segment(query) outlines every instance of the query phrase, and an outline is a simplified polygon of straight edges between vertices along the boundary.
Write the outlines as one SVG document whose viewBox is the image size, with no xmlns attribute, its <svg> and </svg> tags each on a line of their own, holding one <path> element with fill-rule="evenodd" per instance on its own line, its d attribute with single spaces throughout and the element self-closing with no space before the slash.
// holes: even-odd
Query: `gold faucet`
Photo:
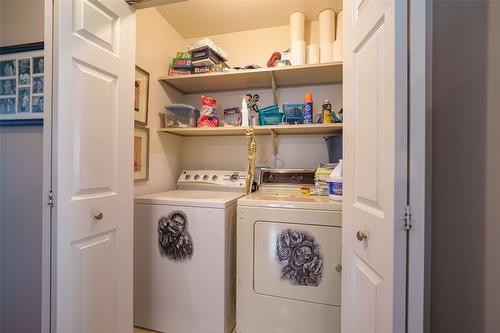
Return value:
<svg viewBox="0 0 500 333">
<path fill-rule="evenodd" d="M 246 135 L 248 139 L 248 156 L 247 158 L 248 162 L 247 166 L 246 187 L 246 194 L 251 193 L 252 186 L 254 179 L 255 175 L 256 157 L 256 152 L 257 146 L 254 138 L 255 134 L 253 127 L 249 127 L 246 132 Z"/>
</svg>

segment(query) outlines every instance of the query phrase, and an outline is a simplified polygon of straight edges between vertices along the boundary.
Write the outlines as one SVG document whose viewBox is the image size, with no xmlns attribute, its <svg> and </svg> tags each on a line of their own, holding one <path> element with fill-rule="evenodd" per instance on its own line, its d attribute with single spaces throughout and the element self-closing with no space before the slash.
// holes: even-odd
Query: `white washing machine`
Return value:
<svg viewBox="0 0 500 333">
<path fill-rule="evenodd" d="M 238 200 L 237 245 L 237 310 L 236 333 L 340 333 L 341 305 L 341 238 L 342 212 L 341 203 L 331 201 L 328 197 L 307 196 L 300 189 L 313 187 L 315 170 L 279 169 L 262 169 L 260 190 Z"/>
<path fill-rule="evenodd" d="M 161 332 L 172 333 L 230 333 L 235 325 L 235 246 L 236 200 L 245 194 L 245 171 L 231 171 L 194 170 L 182 172 L 177 184 L 177 190 L 139 197 L 135 199 L 134 236 L 134 325 Z"/>
</svg>

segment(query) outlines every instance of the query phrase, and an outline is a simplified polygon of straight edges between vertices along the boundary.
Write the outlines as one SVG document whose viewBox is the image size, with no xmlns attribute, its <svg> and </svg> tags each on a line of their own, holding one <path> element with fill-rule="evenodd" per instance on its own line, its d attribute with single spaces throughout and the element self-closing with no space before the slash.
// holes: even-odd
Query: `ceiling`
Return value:
<svg viewBox="0 0 500 333">
<path fill-rule="evenodd" d="M 280 26 L 289 24 L 289 15 L 296 11 L 304 12 L 307 21 L 314 21 L 318 19 L 319 12 L 330 7 L 337 12 L 342 9 L 342 0 L 331 0 L 327 1 L 315 0 L 188 0 L 157 7 L 160 13 L 177 31 L 182 37 L 186 39 L 219 34 L 264 28 Z"/>
</svg>

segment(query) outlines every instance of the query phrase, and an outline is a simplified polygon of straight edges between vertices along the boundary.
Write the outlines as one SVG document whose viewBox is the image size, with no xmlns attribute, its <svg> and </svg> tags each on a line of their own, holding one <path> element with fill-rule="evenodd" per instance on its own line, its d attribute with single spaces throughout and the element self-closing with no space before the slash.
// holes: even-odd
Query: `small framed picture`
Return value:
<svg viewBox="0 0 500 333">
<path fill-rule="evenodd" d="M 38 42 L 36 43 L 24 44 L 2 47 L 0 47 L 0 126 L 16 126 L 21 124 L 30 125 L 39 125 L 43 124 L 44 105 L 44 42 Z"/>
<path fill-rule="evenodd" d="M 144 127 L 135 125 L 134 138 L 134 182 L 147 181 L 149 177 L 149 141 L 150 133 L 149 128 Z"/>
<path fill-rule="evenodd" d="M 147 126 L 148 118 L 148 106 L 149 84 L 149 73 L 137 66 L 136 67 L 135 75 L 134 98 L 134 118 L 137 125 Z"/>
</svg>

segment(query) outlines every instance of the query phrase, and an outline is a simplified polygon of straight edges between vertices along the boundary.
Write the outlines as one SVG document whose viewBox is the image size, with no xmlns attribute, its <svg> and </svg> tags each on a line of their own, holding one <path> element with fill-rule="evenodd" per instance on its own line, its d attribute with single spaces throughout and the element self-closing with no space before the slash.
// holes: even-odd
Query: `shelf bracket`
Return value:
<svg viewBox="0 0 500 333">
<path fill-rule="evenodd" d="M 275 105 L 279 104 L 278 103 L 277 94 L 277 89 L 278 89 L 276 81 L 274 72 L 272 71 L 270 71 L 271 80 L 272 86 L 273 100 Z"/>
<path fill-rule="evenodd" d="M 272 129 L 270 130 L 271 134 L 272 141 L 273 153 L 275 159 L 278 153 L 278 137 L 276 132 Z"/>
</svg>

